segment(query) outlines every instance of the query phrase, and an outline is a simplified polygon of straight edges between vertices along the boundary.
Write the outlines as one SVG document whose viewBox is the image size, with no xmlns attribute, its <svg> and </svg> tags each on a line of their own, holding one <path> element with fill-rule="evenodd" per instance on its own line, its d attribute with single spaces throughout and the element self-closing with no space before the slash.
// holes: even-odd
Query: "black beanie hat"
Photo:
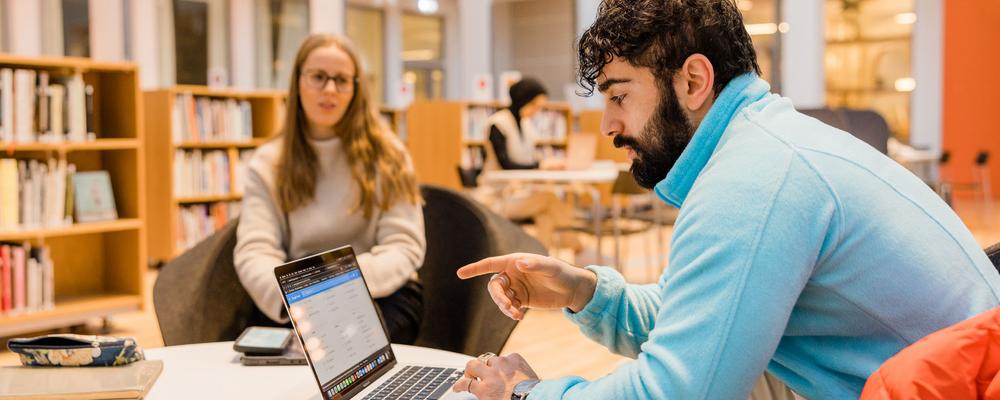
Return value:
<svg viewBox="0 0 1000 400">
<path fill-rule="evenodd" d="M 520 122 L 520 109 L 540 95 L 547 95 L 547 92 L 540 82 L 530 77 L 526 77 L 511 86 L 509 90 L 511 101 L 510 109 L 517 121 Z"/>
</svg>

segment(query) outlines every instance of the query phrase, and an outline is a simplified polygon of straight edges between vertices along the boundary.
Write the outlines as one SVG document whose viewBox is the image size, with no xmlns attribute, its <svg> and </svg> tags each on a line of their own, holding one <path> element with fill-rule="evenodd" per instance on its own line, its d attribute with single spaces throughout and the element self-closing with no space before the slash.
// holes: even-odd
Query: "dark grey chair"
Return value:
<svg viewBox="0 0 1000 400">
<path fill-rule="evenodd" d="M 841 111 L 845 117 L 850 128 L 849 132 L 861 140 L 867 143 L 884 154 L 888 152 L 887 146 L 890 135 L 890 129 L 887 123 L 883 117 L 875 111 L 867 110 L 861 110 L 845 109 Z"/>
<path fill-rule="evenodd" d="M 887 154 L 888 140 L 891 132 L 887 123 L 883 117 L 875 111 L 867 110 L 819 108 L 821 109 L 804 109 L 798 110 L 803 114 L 817 119 L 826 124 L 849 133 L 873 147 L 884 154 Z"/>
<path fill-rule="evenodd" d="M 416 345 L 475 355 L 487 352 L 499 353 L 517 323 L 499 312 L 486 290 L 489 277 L 484 276 L 465 281 L 457 279 L 455 272 L 459 267 L 487 257 L 517 252 L 547 254 L 545 247 L 514 224 L 463 194 L 448 189 L 426 185 L 421 188 L 425 201 L 424 216 L 427 245 L 425 260 L 419 274 L 424 287 L 424 314 Z"/>
<path fill-rule="evenodd" d="M 422 192 L 426 202 L 424 208 L 427 251 L 424 264 L 418 272 L 424 287 L 424 314 L 416 345 L 476 355 L 489 351 L 499 352 L 517 323 L 499 312 L 486 291 L 487 276 L 462 282 L 454 274 L 458 267 L 486 257 L 514 252 L 529 252 L 545 254 L 544 246 L 522 230 L 464 195 L 447 189 L 424 186 Z M 257 309 L 235 275 L 232 256 L 236 238 L 237 221 L 233 220 L 214 234 L 180 256 L 169 262 L 161 269 L 153 290 L 153 302 L 165 345 L 173 345 L 234 340 L 246 326 L 274 324 Z"/>
</svg>

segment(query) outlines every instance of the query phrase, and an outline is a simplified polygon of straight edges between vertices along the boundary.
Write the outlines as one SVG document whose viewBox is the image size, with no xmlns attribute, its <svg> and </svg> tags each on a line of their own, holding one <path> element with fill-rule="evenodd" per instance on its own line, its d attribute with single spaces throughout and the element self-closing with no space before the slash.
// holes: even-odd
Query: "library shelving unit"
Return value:
<svg viewBox="0 0 1000 400">
<path fill-rule="evenodd" d="M 150 260 L 154 262 L 170 260 L 209 233 L 199 227 L 194 229 L 200 237 L 184 238 L 181 215 L 185 208 L 202 206 L 209 207 L 234 203 L 241 201 L 242 189 L 237 178 L 241 153 L 258 147 L 279 131 L 283 121 L 285 92 L 269 90 L 242 91 L 217 89 L 200 86 L 179 85 L 169 88 L 145 92 L 145 119 L 150 122 L 146 137 L 146 146 L 148 150 L 147 187 L 147 201 L 151 226 L 156 226 L 148 236 Z M 178 182 L 185 178 L 178 176 L 179 157 L 210 154 L 219 155 L 224 161 L 215 178 L 226 181 L 226 190 L 178 192 L 175 188 L 180 184 L 184 186 L 197 185 L 191 181 Z M 225 102 L 248 105 L 249 115 L 240 114 L 240 118 L 246 118 L 238 128 L 227 127 L 227 135 L 219 135 L 220 131 L 200 124 L 209 124 L 200 112 L 205 110 L 200 101 Z M 206 174 L 209 169 L 202 164 L 199 173 Z"/>
<path fill-rule="evenodd" d="M 455 189 L 462 189 L 458 168 L 478 168 L 482 166 L 481 150 L 486 146 L 487 117 L 506 105 L 498 102 L 468 101 L 431 101 L 414 103 L 406 111 L 407 130 L 406 143 L 411 155 L 419 182 L 439 185 Z M 572 113 L 567 103 L 548 103 L 531 121 L 536 124 L 536 146 L 540 152 L 564 154 L 569 131 L 572 126 Z"/>
<path fill-rule="evenodd" d="M 77 172 L 103 170 L 108 172 L 112 186 L 118 219 L 104 222 L 79 223 L 75 222 L 52 228 L 0 228 L 0 241 L 48 248 L 53 267 L 52 284 L 54 303 L 42 310 L 0 315 L 0 337 L 66 327 L 81 324 L 92 318 L 104 318 L 117 313 L 142 309 L 144 305 L 144 274 L 146 270 L 144 175 L 143 119 L 137 67 L 129 63 L 98 62 L 83 58 L 30 58 L 0 54 L 0 68 L 35 71 L 40 77 L 43 71 L 50 80 L 82 78 L 83 82 L 92 88 L 92 114 L 88 113 L 93 137 L 81 142 L 0 143 L 3 149 L 0 158 L 12 158 L 20 160 L 63 160 L 74 165 Z"/>
</svg>

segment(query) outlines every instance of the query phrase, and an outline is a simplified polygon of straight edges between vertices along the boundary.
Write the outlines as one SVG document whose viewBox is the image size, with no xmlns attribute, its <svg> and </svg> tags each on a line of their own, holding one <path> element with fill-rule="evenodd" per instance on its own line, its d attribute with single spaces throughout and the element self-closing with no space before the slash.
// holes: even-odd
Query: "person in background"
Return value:
<svg viewBox="0 0 1000 400">
<path fill-rule="evenodd" d="M 558 160 L 538 160 L 536 150 L 536 133 L 530 120 L 547 103 L 547 90 L 534 78 L 524 78 L 510 87 L 509 91 L 511 102 L 510 107 L 499 110 L 488 118 L 488 143 L 483 171 L 525 169 L 558 169 L 563 166 Z M 553 191 L 530 188 L 521 188 L 501 193 L 500 189 L 490 187 L 485 182 L 478 185 L 486 191 L 477 193 L 476 198 L 494 206 L 500 214 L 512 220 L 533 218 L 537 238 L 547 247 L 552 247 L 555 228 L 572 225 L 572 209 L 563 203 Z M 570 231 L 559 234 L 561 244 L 578 251 L 581 246 L 575 234 Z"/>
<path fill-rule="evenodd" d="M 357 254 L 360 269 L 385 321 L 393 343 L 411 343 L 415 340 L 422 310 L 422 290 L 415 273 L 423 261 L 426 248 L 421 200 L 410 158 L 399 140 L 379 118 L 371 101 L 358 57 L 346 39 L 328 34 L 315 34 L 306 38 L 297 53 L 290 80 L 286 118 L 282 133 L 275 139 L 261 146 L 251 158 L 234 253 L 235 267 L 240 280 L 260 310 L 275 322 L 288 323 L 273 272 L 274 267 L 288 261 L 344 245 L 351 245 Z"/>
<path fill-rule="evenodd" d="M 1000 305 L 1000 276 L 963 222 L 922 180 L 877 150 L 848 133 L 796 112 L 791 100 L 774 94 L 760 77 L 754 47 L 734 0 L 603 0 L 594 23 L 579 39 L 580 81 L 585 90 L 600 90 L 606 100 L 601 129 L 619 147 L 627 147 L 635 180 L 681 211 L 672 230 L 669 264 L 656 284 L 629 284 L 617 270 L 599 266 L 579 268 L 553 258 L 528 253 L 488 258 L 457 270 L 460 278 L 493 274 L 487 289 L 502 312 L 519 320 L 527 308 L 560 308 L 587 336 L 631 360 L 597 380 L 569 377 L 540 380 L 521 356 L 485 354 L 469 362 L 454 389 L 471 391 L 481 400 L 618 399 L 746 399 L 764 370 L 809 400 L 858 399 L 868 377 L 891 356 L 929 334 Z"/>
</svg>

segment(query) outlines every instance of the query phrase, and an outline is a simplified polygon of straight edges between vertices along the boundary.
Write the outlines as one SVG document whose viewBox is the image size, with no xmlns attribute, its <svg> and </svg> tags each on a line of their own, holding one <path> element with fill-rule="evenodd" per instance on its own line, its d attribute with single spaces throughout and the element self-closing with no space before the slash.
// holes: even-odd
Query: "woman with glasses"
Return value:
<svg viewBox="0 0 1000 400">
<path fill-rule="evenodd" d="M 327 34 L 308 36 L 298 51 L 291 77 L 283 132 L 257 150 L 250 161 L 234 253 L 235 267 L 240 280 L 260 310 L 277 323 L 288 323 L 273 272 L 274 267 L 287 261 L 344 245 L 353 245 L 363 275 L 381 311 L 393 342 L 410 344 L 415 340 L 422 310 L 422 289 L 416 278 L 416 271 L 422 263 L 426 248 L 421 202 L 411 161 L 400 141 L 379 118 L 370 98 L 359 59 L 346 39 Z"/>
</svg>

